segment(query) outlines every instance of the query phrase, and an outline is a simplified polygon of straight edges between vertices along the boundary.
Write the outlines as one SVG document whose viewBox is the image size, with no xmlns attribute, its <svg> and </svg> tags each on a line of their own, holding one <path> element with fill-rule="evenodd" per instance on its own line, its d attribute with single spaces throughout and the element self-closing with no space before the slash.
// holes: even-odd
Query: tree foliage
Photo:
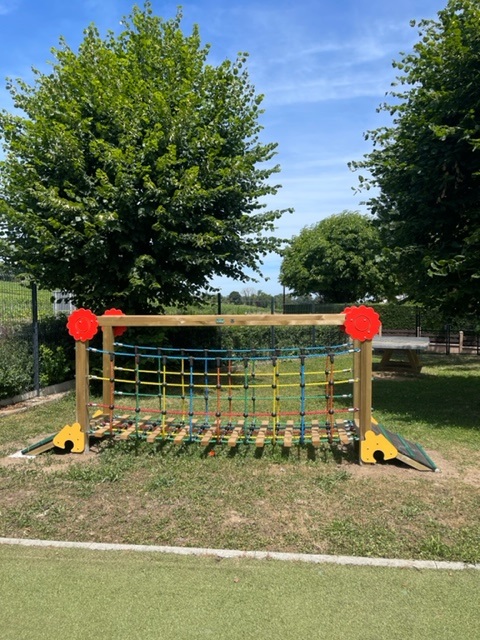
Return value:
<svg viewBox="0 0 480 640">
<path fill-rule="evenodd" d="M 277 146 L 259 141 L 262 96 L 256 94 L 245 67 L 246 53 L 213 67 L 208 61 L 209 46 L 202 46 L 197 26 L 188 37 L 181 30 L 181 13 L 167 21 L 153 15 L 149 2 L 141 9 L 135 8 L 118 36 L 110 32 L 102 39 L 94 25 L 88 27 L 77 53 L 62 40 L 54 55 L 51 73 L 36 72 L 32 86 L 21 80 L 7 84 L 18 112 L 0 114 L 0 137 L 7 156 L 0 166 L 0 223 L 6 227 L 1 254 L 7 262 L 20 266 L 42 286 L 73 292 L 75 302 L 99 311 L 113 303 L 126 311 L 152 312 L 171 302 L 189 302 L 208 287 L 212 275 L 224 275 L 246 282 L 248 269 L 258 274 L 263 256 L 280 246 L 273 234 L 275 222 L 284 211 L 266 211 L 261 198 L 276 193 L 278 186 L 268 180 L 279 168 L 270 164 Z"/>
<path fill-rule="evenodd" d="M 354 169 L 369 171 L 370 176 L 360 176 L 360 186 L 378 189 L 378 193 L 367 202 L 377 217 L 383 240 L 395 258 L 400 290 L 413 300 L 441 310 L 446 315 L 480 313 L 479 279 L 480 275 L 480 4 L 470 0 L 450 0 L 435 20 L 425 20 L 419 23 L 419 40 L 411 51 L 393 65 L 400 72 L 390 94 L 391 102 L 380 107 L 392 116 L 392 125 L 366 133 L 373 143 L 373 150 L 361 162 L 351 163 Z"/>
<path fill-rule="evenodd" d="M 384 292 L 382 281 L 384 277 L 383 264 L 380 257 L 381 245 L 378 233 L 370 219 L 357 212 L 345 211 L 339 214 L 331 216 L 311 226 L 304 227 L 298 236 L 294 237 L 284 252 L 280 275 L 280 283 L 289 288 L 299 297 L 315 293 L 323 302 L 353 302 L 382 296 Z"/>
</svg>

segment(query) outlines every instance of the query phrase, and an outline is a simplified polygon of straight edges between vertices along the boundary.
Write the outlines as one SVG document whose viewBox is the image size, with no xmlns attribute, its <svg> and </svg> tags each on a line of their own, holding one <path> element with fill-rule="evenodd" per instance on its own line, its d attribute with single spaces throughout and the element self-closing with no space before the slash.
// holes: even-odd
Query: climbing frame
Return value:
<svg viewBox="0 0 480 640">
<path fill-rule="evenodd" d="M 371 427 L 372 339 L 380 326 L 378 315 L 369 307 L 348 307 L 342 314 L 304 314 L 286 315 L 268 314 L 239 316 L 235 315 L 216 316 L 212 315 L 127 316 L 117 309 L 108 310 L 103 316 L 96 316 L 88 310 L 80 309 L 74 312 L 68 320 L 69 333 L 76 339 L 76 365 L 77 421 L 85 434 L 109 434 L 124 438 L 142 435 L 148 442 L 167 437 L 177 444 L 193 440 L 205 445 L 220 441 L 233 446 L 241 441 L 255 442 L 256 446 L 279 442 L 288 447 L 297 442 L 318 446 L 323 442 L 340 442 L 345 444 L 354 439 L 364 440 L 366 431 Z M 295 357 L 300 361 L 300 382 L 297 386 L 300 404 L 300 421 L 296 421 L 278 406 L 281 400 L 275 389 L 278 376 L 278 355 L 267 354 L 273 368 L 268 374 L 272 380 L 264 385 L 271 388 L 270 408 L 253 411 L 255 419 L 252 427 L 251 409 L 244 409 L 243 414 L 222 408 L 214 417 L 207 411 L 209 420 L 195 418 L 194 403 L 199 399 L 189 392 L 188 405 L 169 411 L 161 405 L 162 393 L 158 390 L 156 394 L 160 399 L 159 409 L 150 409 L 148 420 L 142 413 L 138 376 L 141 372 L 141 357 L 137 351 L 129 382 L 136 386 L 133 396 L 136 402 L 123 417 L 117 414 L 122 408 L 116 404 L 115 340 L 127 327 L 191 326 L 220 327 L 263 326 L 341 326 L 353 341 L 354 365 L 350 381 L 353 387 L 353 401 L 348 418 L 339 421 L 336 409 L 332 405 L 337 381 L 332 377 L 335 354 L 326 353 L 332 369 L 325 368 L 325 377 L 322 383 L 326 408 L 309 412 L 305 407 L 306 372 L 304 366 L 309 354 L 298 353 Z M 88 342 L 101 327 L 103 334 L 103 372 L 102 376 L 103 398 L 91 425 L 90 415 Z M 195 356 L 190 355 L 187 363 L 181 357 L 180 385 L 184 384 L 187 377 L 189 390 L 196 385 Z M 159 390 L 161 385 L 161 366 L 156 367 Z M 250 354 L 246 359 L 250 368 L 256 360 Z M 224 425 L 221 420 L 225 412 L 231 416 Z M 217 381 L 215 386 L 220 392 L 224 383 Z M 186 403 L 186 393 L 180 393 L 181 402 Z M 160 353 L 164 363 L 167 356 Z"/>
</svg>

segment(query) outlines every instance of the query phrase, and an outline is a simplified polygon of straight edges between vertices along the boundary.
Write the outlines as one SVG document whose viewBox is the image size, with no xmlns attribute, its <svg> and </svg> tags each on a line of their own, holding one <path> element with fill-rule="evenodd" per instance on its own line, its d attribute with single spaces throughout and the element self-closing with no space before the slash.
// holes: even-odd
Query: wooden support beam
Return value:
<svg viewBox="0 0 480 640">
<path fill-rule="evenodd" d="M 102 367 L 103 373 L 102 391 L 104 410 L 105 412 L 112 402 L 113 388 L 114 383 L 110 381 L 111 374 L 111 360 L 110 355 L 114 350 L 114 338 L 113 327 L 103 327 L 103 344 Z"/>
<path fill-rule="evenodd" d="M 353 343 L 354 352 L 353 357 L 353 405 L 354 409 L 353 418 L 354 420 L 358 419 L 359 415 L 360 397 L 360 365 L 361 359 L 360 346 L 361 344 L 359 340 L 354 340 Z"/>
<path fill-rule="evenodd" d="M 148 435 L 146 439 L 147 443 L 154 443 L 157 437 L 160 437 L 162 434 L 162 426 L 158 426 L 152 430 Z"/>
<path fill-rule="evenodd" d="M 371 411 L 372 405 L 372 373 L 373 369 L 372 364 L 372 340 L 366 340 L 360 344 L 360 389 L 359 422 L 359 449 L 360 453 L 359 462 L 362 463 L 361 451 L 366 432 L 371 429 L 372 415 Z"/>
<path fill-rule="evenodd" d="M 228 446 L 232 448 L 236 446 L 238 440 L 241 436 L 243 432 L 244 425 L 243 421 L 240 421 L 234 428 L 228 440 Z"/>
<path fill-rule="evenodd" d="M 87 353 L 88 342 L 84 342 L 77 340 L 75 344 L 75 352 L 76 374 L 75 382 L 76 396 L 76 422 L 80 424 L 82 432 L 86 434 L 85 443 L 86 441 L 84 453 L 88 453 L 89 449 L 89 441 L 88 437 L 89 431 L 89 417 L 88 413 L 89 391 L 88 377 L 89 373 L 88 351 Z"/>
<path fill-rule="evenodd" d="M 123 430 L 121 434 L 117 436 L 117 439 L 122 441 L 127 440 L 128 440 L 130 435 L 133 433 L 135 433 L 136 429 L 135 425 L 130 425 L 127 429 Z"/>
<path fill-rule="evenodd" d="M 152 416 L 151 415 L 147 415 L 142 418 L 142 420 L 138 422 L 137 426 L 138 430 L 146 431 L 149 427 L 150 427 L 149 422 L 150 421 Z"/>
<path fill-rule="evenodd" d="M 212 438 L 216 435 L 217 431 L 216 426 L 212 426 L 205 432 L 201 440 L 201 446 L 208 446 Z"/>
<path fill-rule="evenodd" d="M 283 439 L 283 447 L 287 448 L 291 447 L 293 443 L 294 431 L 294 424 L 293 420 L 287 420 L 284 432 Z"/>
<path fill-rule="evenodd" d="M 255 441 L 256 447 L 260 448 L 264 446 L 265 442 L 265 439 L 267 434 L 268 422 L 264 421 L 261 426 L 256 437 Z"/>
<path fill-rule="evenodd" d="M 312 326 L 326 326 L 330 325 L 337 326 L 344 325 L 346 314 L 251 314 L 249 315 L 167 315 L 161 316 L 127 315 L 121 316 L 105 315 L 97 317 L 99 326 L 104 327 L 124 326 L 128 327 L 167 326 L 268 326 L 293 326 L 297 325 Z"/>
<path fill-rule="evenodd" d="M 174 439 L 174 443 L 175 445 L 179 445 L 183 443 L 184 438 L 188 435 L 188 431 L 189 431 L 188 427 L 182 427 L 180 431 L 177 434 Z"/>
<path fill-rule="evenodd" d="M 91 433 L 92 437 L 99 438 L 104 437 L 105 433 L 110 432 L 110 425 L 103 426 L 94 430 L 92 434 Z"/>
<path fill-rule="evenodd" d="M 292 446 L 293 436 L 293 427 L 287 426 L 285 429 L 284 436 L 283 445 L 285 448 L 289 448 Z"/>
<path fill-rule="evenodd" d="M 335 424 L 339 439 L 342 444 L 346 445 L 350 444 L 351 441 L 349 437 L 345 428 L 345 422 L 341 420 L 336 420 Z"/>
</svg>

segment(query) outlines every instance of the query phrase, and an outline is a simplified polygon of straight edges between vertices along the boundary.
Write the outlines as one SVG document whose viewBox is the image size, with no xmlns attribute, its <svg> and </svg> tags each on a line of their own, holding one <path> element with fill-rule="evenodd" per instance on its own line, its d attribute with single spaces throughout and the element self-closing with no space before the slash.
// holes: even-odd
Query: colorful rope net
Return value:
<svg viewBox="0 0 480 640">
<path fill-rule="evenodd" d="M 90 374 L 90 380 L 108 381 L 109 397 L 99 402 L 91 402 L 89 406 L 96 409 L 90 424 L 92 436 L 104 436 L 107 432 L 121 439 L 140 438 L 150 441 L 200 442 L 204 445 L 214 442 L 228 443 L 231 447 L 242 442 L 261 446 L 267 442 L 290 446 L 294 443 L 319 445 L 322 441 L 347 443 L 355 438 L 352 401 L 353 370 L 352 365 L 354 349 L 349 343 L 328 347 L 235 350 L 158 348 L 115 343 L 115 350 L 107 353 L 111 364 L 109 378 Z M 88 348 L 92 352 L 106 354 L 98 349 Z"/>
</svg>

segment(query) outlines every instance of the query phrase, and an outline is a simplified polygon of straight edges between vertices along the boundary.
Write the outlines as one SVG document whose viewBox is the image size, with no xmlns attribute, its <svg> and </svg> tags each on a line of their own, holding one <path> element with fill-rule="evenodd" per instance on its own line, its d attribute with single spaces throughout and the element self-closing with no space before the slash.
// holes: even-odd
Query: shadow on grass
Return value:
<svg viewBox="0 0 480 640">
<path fill-rule="evenodd" d="M 440 428 L 452 427 L 465 429 L 478 430 L 480 426 L 480 367 L 475 373 L 470 369 L 466 369 L 464 376 L 461 369 L 455 368 L 455 375 L 433 375 L 426 373 L 422 374 L 418 377 L 400 380 L 390 379 L 376 379 L 373 384 L 373 404 L 376 411 L 385 412 L 396 415 L 404 422 L 422 422 L 433 428 Z"/>
<path fill-rule="evenodd" d="M 222 443 L 211 442 L 203 448 L 198 442 L 185 442 L 178 446 L 169 441 L 157 441 L 154 445 L 139 440 L 136 448 L 133 435 L 130 440 L 121 443 L 112 441 L 96 442 L 96 453 L 137 454 L 179 459 L 198 458 L 196 459 L 222 458 L 242 460 L 250 459 L 255 460 L 265 460 L 277 463 L 303 461 L 329 463 L 333 462 L 338 465 L 358 462 L 358 443 L 352 443 L 348 446 L 341 446 L 335 443 L 330 446 L 328 443 L 323 443 L 317 448 L 310 444 L 294 444 L 290 447 L 268 443 L 263 447 L 256 447 L 250 443 L 238 442 L 236 446 L 232 447 Z"/>
<path fill-rule="evenodd" d="M 429 353 L 429 354 L 420 354 L 421 361 L 423 365 L 429 368 L 440 370 L 445 369 L 453 369 L 457 371 L 474 373 L 479 371 L 480 365 L 480 355 L 463 355 L 453 354 L 449 355 Z"/>
</svg>

